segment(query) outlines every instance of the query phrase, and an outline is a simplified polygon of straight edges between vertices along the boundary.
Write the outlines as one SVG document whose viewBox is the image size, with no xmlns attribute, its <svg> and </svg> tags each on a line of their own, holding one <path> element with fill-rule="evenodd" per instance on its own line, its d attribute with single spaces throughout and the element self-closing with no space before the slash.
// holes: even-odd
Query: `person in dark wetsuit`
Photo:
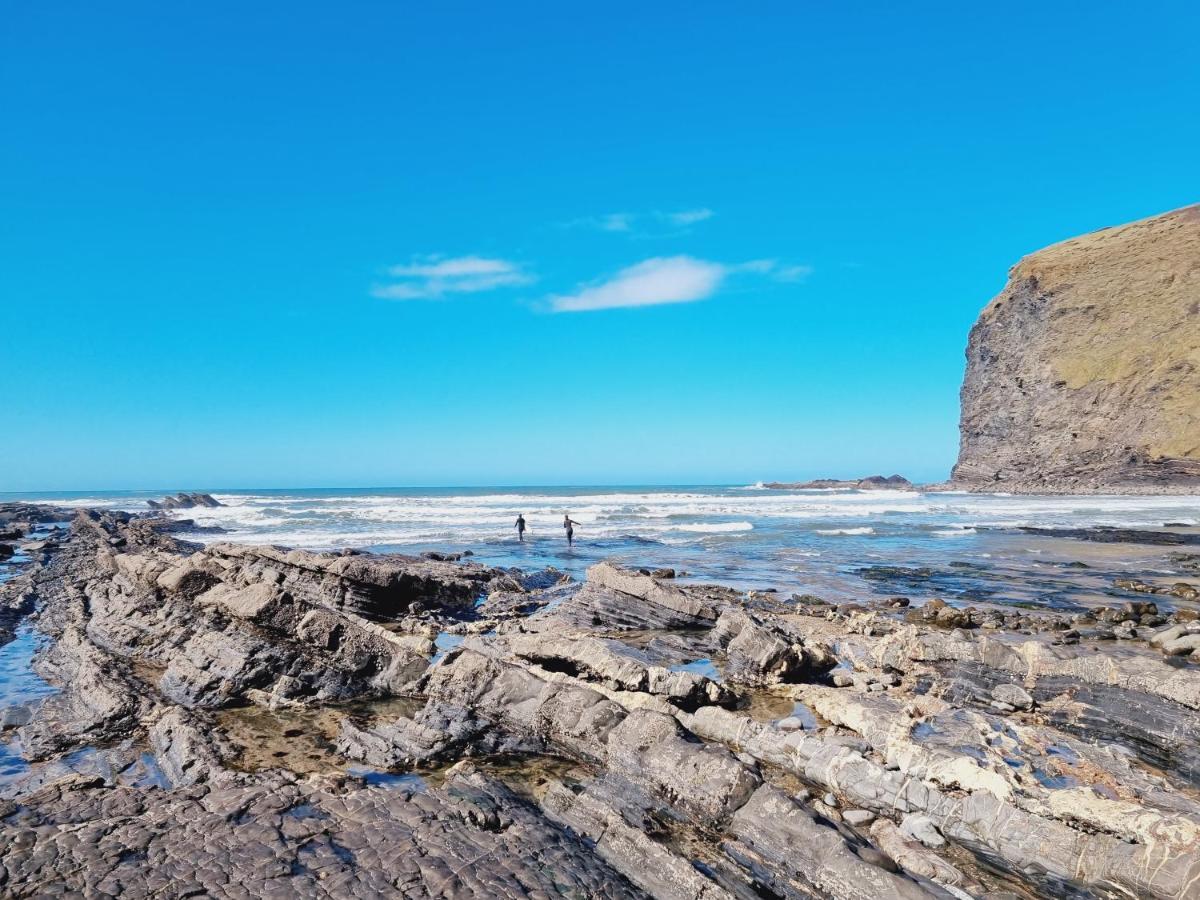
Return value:
<svg viewBox="0 0 1200 900">
<path fill-rule="evenodd" d="M 569 514 L 565 514 L 564 519 L 563 526 L 565 530 L 569 546 L 573 546 L 573 526 L 580 524 L 569 517 Z"/>
<path fill-rule="evenodd" d="M 523 542 L 526 529 L 526 523 L 523 514 L 518 514 L 515 525 L 516 529 L 517 529 L 519 541 Z"/>
</svg>

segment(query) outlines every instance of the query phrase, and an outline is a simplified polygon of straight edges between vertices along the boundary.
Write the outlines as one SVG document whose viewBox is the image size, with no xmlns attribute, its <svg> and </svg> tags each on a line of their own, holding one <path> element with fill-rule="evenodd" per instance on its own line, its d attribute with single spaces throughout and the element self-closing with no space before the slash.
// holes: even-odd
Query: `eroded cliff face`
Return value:
<svg viewBox="0 0 1200 900">
<path fill-rule="evenodd" d="M 966 377 L 961 392 L 960 454 L 951 478 L 957 486 L 979 489 L 1036 492 L 1200 492 L 1200 209 L 1198 205 L 1066 241 L 1025 257 L 1012 269 L 1005 289 L 986 307 L 969 335 Z"/>
</svg>

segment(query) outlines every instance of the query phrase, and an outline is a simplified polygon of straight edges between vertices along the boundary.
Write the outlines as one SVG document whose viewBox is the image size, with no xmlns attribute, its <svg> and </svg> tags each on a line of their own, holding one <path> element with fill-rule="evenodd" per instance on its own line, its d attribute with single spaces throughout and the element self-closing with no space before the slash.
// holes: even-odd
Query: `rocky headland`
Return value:
<svg viewBox="0 0 1200 900">
<path fill-rule="evenodd" d="M 984 604 L 971 607 L 893 597 L 835 605 L 815 597 L 743 592 L 601 562 L 579 583 L 553 570 L 522 572 L 458 560 L 181 542 L 160 518 L 82 510 L 66 528 L 55 524 L 56 511 L 28 508 L 3 520 L 36 536 L 0 592 L 14 648 L 34 629 L 33 667 L 46 684 L 39 697 L 2 710 L 9 775 L 0 800 L 0 891 L 4 896 L 449 897 L 861 898 L 1194 897 L 1200 880 L 1200 627 L 1195 587 L 1134 580 L 1114 588 L 1131 599 L 1071 614 Z"/>
<path fill-rule="evenodd" d="M 825 478 L 799 482 L 769 482 L 764 484 L 763 488 L 779 490 L 911 490 L 915 487 L 909 480 L 898 474 L 889 476 L 873 475 L 858 479 L 835 479 Z"/>
<path fill-rule="evenodd" d="M 956 488 L 1034 493 L 1200 493 L 1200 206 L 1192 206 L 1126 225 L 1109 228 L 1055 245 L 1025 257 L 1010 271 L 1007 286 L 984 309 L 968 338 L 966 375 L 961 392 L 961 448 L 951 481 Z"/>
</svg>

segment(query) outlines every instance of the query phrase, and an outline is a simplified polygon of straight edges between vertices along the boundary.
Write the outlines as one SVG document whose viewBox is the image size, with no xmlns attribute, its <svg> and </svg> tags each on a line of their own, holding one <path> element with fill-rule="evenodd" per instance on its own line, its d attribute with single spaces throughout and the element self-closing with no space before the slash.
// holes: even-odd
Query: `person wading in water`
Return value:
<svg viewBox="0 0 1200 900">
<path fill-rule="evenodd" d="M 519 541 L 523 542 L 526 529 L 526 522 L 522 514 L 518 514 L 515 525 L 518 535 Z"/>
<path fill-rule="evenodd" d="M 580 524 L 569 517 L 569 514 L 565 514 L 564 519 L 563 526 L 565 530 L 569 546 L 573 546 L 573 526 Z"/>
</svg>

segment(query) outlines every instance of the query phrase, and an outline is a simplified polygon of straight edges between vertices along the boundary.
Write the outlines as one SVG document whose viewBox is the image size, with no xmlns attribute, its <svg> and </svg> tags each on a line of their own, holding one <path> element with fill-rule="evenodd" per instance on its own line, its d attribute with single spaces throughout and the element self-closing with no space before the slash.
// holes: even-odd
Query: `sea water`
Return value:
<svg viewBox="0 0 1200 900">
<path fill-rule="evenodd" d="M 635 567 L 673 567 L 683 579 L 716 582 L 747 590 L 775 591 L 782 600 L 809 593 L 833 602 L 904 594 L 915 604 L 936 596 L 956 605 L 990 604 L 1070 610 L 1146 597 L 1118 590 L 1114 579 L 1131 577 L 1163 583 L 1200 580 L 1190 554 L 1200 561 L 1200 544 L 1101 543 L 1027 532 L 1022 528 L 1087 528 L 1105 526 L 1170 532 L 1189 542 L 1200 536 L 1200 497 L 1042 497 L 911 491 L 775 491 L 758 486 L 680 487 L 213 491 L 223 506 L 172 511 L 166 515 L 195 523 L 178 532 L 183 539 L 283 545 L 334 551 L 350 548 L 367 552 L 471 551 L 475 562 L 531 570 L 551 566 L 581 578 L 589 565 L 606 558 Z M 45 639 L 27 619 L 0 650 L 0 726 L 0 796 L 72 771 L 100 774 L 112 781 L 166 784 L 151 757 L 134 747 L 87 747 L 52 763 L 31 765 L 23 759 L 13 726 L 27 719 L 33 708 L 57 691 L 32 670 L 32 659 Z M 81 494 L 0 495 L 4 499 L 60 505 L 66 519 L 75 505 L 145 513 L 161 492 L 114 492 Z M 29 561 L 22 553 L 0 565 L 0 580 L 11 576 Z M 561 519 L 568 514 L 577 522 L 574 547 L 567 545 Z M 720 678 L 712 660 L 700 659 L 683 666 Z M 522 544 L 513 528 L 517 514 L 524 514 L 529 529 Z M 441 635 L 437 651 L 444 654 L 459 638 Z"/>
<path fill-rule="evenodd" d="M 1111 600 L 1114 576 L 1179 576 L 1168 556 L 1173 548 L 1144 544 L 1104 544 L 1026 533 L 1022 527 L 1113 527 L 1169 530 L 1190 536 L 1200 530 L 1200 498 L 1177 496 L 1020 496 L 955 492 L 830 490 L 782 491 L 752 486 L 257 490 L 213 491 L 223 506 L 172 511 L 170 515 L 223 533 L 183 530 L 179 536 L 188 540 L 276 544 L 323 550 L 355 549 L 375 552 L 472 551 L 477 562 L 530 569 L 552 566 L 581 578 L 586 567 L 604 558 L 639 567 L 673 567 L 688 578 L 790 594 L 815 594 L 834 601 L 880 594 L 1067 607 L 1079 602 Z M 21 495 L 20 500 L 142 511 L 161 493 L 114 492 L 85 494 Z M 574 546 L 568 546 L 561 521 L 567 513 L 576 522 Z M 520 512 L 529 526 L 523 543 L 518 542 L 514 522 Z"/>
</svg>

